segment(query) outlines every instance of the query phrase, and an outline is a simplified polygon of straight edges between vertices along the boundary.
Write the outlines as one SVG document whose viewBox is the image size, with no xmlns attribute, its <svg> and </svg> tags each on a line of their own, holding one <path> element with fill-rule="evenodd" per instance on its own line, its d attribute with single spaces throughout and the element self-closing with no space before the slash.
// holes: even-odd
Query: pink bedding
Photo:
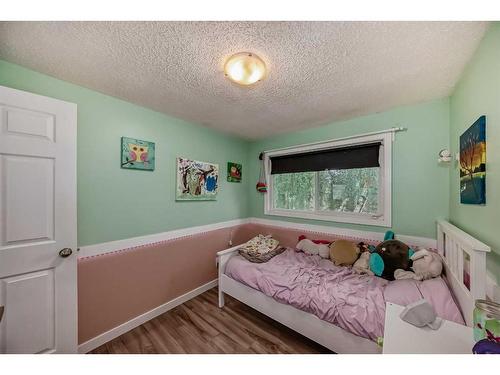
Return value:
<svg viewBox="0 0 500 375">
<path fill-rule="evenodd" d="M 233 279 L 260 291 L 280 302 L 289 304 L 301 310 L 311 313 L 352 333 L 373 340 L 383 336 L 385 312 L 385 301 L 404 304 L 418 300 L 423 296 L 433 303 L 437 313 L 443 318 L 464 323 L 448 289 L 441 278 L 422 282 L 399 283 L 399 281 L 391 282 L 375 276 L 353 274 L 350 267 L 337 267 L 330 260 L 308 255 L 290 248 L 265 263 L 251 263 L 239 255 L 232 257 L 226 265 L 225 274 Z M 410 287 L 413 294 L 405 293 L 405 286 Z M 407 296 L 407 301 L 397 300 L 400 295 Z M 386 289 L 391 295 L 385 295 Z M 439 308 L 435 306 L 436 300 Z"/>
</svg>

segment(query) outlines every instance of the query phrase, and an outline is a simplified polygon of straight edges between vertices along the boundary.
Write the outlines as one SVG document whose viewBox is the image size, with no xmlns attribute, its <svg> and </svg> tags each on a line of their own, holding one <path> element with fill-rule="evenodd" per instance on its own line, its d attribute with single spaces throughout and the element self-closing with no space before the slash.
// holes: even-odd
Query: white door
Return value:
<svg viewBox="0 0 500 375">
<path fill-rule="evenodd" d="M 77 349 L 76 224 L 76 105 L 58 100 L 0 86 L 0 320 L 0 353 L 76 353 Z"/>
</svg>

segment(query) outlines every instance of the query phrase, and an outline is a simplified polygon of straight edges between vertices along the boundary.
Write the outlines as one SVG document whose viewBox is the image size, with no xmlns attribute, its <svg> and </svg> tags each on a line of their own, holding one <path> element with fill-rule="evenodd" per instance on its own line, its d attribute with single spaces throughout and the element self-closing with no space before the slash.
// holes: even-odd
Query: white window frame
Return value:
<svg viewBox="0 0 500 375">
<path fill-rule="evenodd" d="M 264 197 L 264 214 L 268 215 L 346 223 L 370 225 L 386 227 L 391 227 L 392 221 L 392 146 L 394 132 L 385 132 L 371 135 L 359 136 L 325 142 L 288 147 L 284 149 L 268 151 L 264 153 L 264 169 L 268 186 L 268 191 Z M 377 214 L 355 213 L 328 211 L 309 211 L 282 209 L 273 208 L 273 179 L 271 173 L 271 162 L 270 158 L 279 156 L 350 146 L 380 142 L 379 162 L 380 166 L 379 177 L 379 202 Z M 316 185 L 315 190 L 316 197 L 315 204 L 317 206 L 319 192 Z"/>
</svg>

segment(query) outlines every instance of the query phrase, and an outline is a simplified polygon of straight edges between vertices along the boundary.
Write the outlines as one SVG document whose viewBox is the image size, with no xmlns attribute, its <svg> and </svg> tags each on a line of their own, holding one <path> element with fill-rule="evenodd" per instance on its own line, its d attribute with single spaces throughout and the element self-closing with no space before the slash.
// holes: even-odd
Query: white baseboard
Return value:
<svg viewBox="0 0 500 375">
<path fill-rule="evenodd" d="M 119 336 L 160 315 L 193 298 L 218 285 L 218 280 L 216 279 L 203 285 L 180 296 L 159 306 L 122 324 L 95 337 L 83 343 L 78 346 L 78 353 L 86 353 Z"/>
<path fill-rule="evenodd" d="M 351 229 L 330 226 L 299 223 L 287 221 L 252 217 L 249 219 L 251 223 L 299 230 L 351 237 L 368 240 L 378 241 L 382 241 L 384 236 L 384 232 L 366 231 Z M 396 234 L 396 238 L 408 244 L 435 249 L 437 245 L 436 239 L 405 235 Z"/>
</svg>

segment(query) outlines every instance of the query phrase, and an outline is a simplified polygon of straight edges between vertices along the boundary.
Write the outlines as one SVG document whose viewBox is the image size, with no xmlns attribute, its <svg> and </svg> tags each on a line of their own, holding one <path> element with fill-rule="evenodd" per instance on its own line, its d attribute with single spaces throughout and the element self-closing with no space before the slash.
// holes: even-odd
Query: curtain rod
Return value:
<svg viewBox="0 0 500 375">
<path fill-rule="evenodd" d="M 267 150 L 262 152 L 261 155 L 266 153 L 285 150 L 294 148 L 299 147 L 306 146 L 319 145 L 325 143 L 329 143 L 334 141 L 338 141 L 345 140 L 367 136 L 380 134 L 387 133 L 395 133 L 401 131 L 406 131 L 408 128 L 400 127 L 394 127 L 389 129 L 378 131 L 360 134 L 339 138 L 326 140 L 315 142 L 303 144 L 290 146 L 282 148 Z M 259 158 L 260 160 L 260 155 Z"/>
</svg>

